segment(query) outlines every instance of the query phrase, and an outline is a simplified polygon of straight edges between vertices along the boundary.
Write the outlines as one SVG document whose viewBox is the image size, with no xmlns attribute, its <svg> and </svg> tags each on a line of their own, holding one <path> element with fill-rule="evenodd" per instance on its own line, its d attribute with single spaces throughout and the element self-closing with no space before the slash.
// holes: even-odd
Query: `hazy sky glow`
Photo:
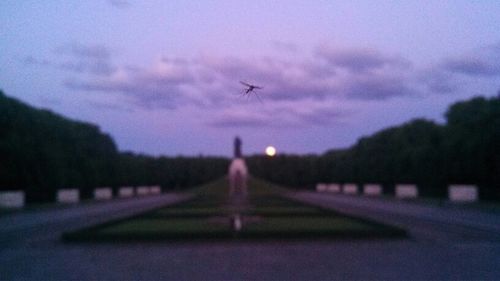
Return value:
<svg viewBox="0 0 500 281">
<path fill-rule="evenodd" d="M 157 155 L 231 155 L 232 138 L 237 134 L 244 140 L 243 153 L 263 153 L 266 146 L 272 145 L 284 153 L 321 153 L 328 149 L 351 146 L 361 136 L 420 117 L 441 121 L 448 104 L 477 95 L 496 96 L 500 85 L 500 1 L 495 1 L 235 1 L 145 1 L 123 0 L 71 1 L 26 1 L 6 0 L 0 2 L 0 87 L 5 93 L 38 107 L 48 108 L 71 118 L 95 123 L 114 138 L 120 149 Z M 260 93 L 263 103 L 254 98 L 241 98 L 240 79 L 266 87 Z"/>
</svg>

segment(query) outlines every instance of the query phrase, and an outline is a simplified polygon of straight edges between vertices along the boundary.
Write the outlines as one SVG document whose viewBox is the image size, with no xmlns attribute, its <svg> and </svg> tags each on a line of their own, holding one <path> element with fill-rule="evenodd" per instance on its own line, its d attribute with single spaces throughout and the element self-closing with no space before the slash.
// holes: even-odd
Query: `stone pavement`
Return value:
<svg viewBox="0 0 500 281">
<path fill-rule="evenodd" d="M 298 192 L 290 195 L 289 197 L 327 208 L 331 208 L 344 213 L 367 218 L 404 228 L 410 233 L 412 238 L 419 240 L 441 240 L 446 243 L 452 240 L 463 240 L 500 241 L 500 212 L 486 212 L 463 207 L 459 205 L 446 205 L 428 204 L 416 201 L 409 201 L 383 198 L 334 194 L 328 194 L 312 192 Z"/>
<path fill-rule="evenodd" d="M 333 280 L 357 279 L 414 280 L 500 279 L 500 239 L 495 225 L 496 215 L 468 211 L 461 217 L 453 217 L 447 208 L 437 209 L 425 215 L 418 212 L 429 206 L 358 197 L 341 197 L 305 192 L 291 195 L 295 198 L 351 214 L 360 215 L 407 228 L 411 236 L 407 239 L 319 241 L 205 242 L 160 243 L 66 244 L 60 242 L 59 237 L 62 232 L 109 219 L 127 215 L 174 202 L 184 198 L 180 195 L 166 195 L 146 198 L 121 200 L 34 212 L 18 212 L 0 217 L 0 280 Z"/>
</svg>

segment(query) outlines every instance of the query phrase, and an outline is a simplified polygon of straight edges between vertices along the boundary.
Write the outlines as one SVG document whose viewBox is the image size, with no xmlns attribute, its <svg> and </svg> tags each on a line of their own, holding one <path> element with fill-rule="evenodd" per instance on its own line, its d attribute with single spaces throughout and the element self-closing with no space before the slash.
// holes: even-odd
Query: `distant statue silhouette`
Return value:
<svg viewBox="0 0 500 281">
<path fill-rule="evenodd" d="M 234 141 L 234 158 L 241 158 L 242 156 L 241 148 L 242 144 L 241 139 L 238 137 L 236 137 Z"/>
</svg>

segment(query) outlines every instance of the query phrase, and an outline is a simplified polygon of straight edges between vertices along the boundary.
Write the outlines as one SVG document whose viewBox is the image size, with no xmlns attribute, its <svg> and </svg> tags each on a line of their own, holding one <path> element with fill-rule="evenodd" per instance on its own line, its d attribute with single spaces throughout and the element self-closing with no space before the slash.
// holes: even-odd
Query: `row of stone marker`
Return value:
<svg viewBox="0 0 500 281">
<path fill-rule="evenodd" d="M 478 200 L 478 187 L 474 185 L 448 185 L 448 199 L 453 202 L 474 202 Z M 332 183 L 328 184 L 324 183 L 318 183 L 316 186 L 316 191 L 320 192 L 337 193 L 341 193 L 351 195 L 355 195 L 361 193 L 358 189 L 358 185 L 352 183 L 342 184 Z M 419 194 L 417 185 L 413 184 L 395 184 L 395 197 L 399 199 L 408 199 L 417 198 Z M 362 194 L 369 196 L 378 196 L 382 195 L 382 186 L 379 184 L 364 184 L 362 187 Z"/>
<path fill-rule="evenodd" d="M 116 196 L 118 198 L 130 198 L 136 196 L 156 195 L 161 194 L 161 186 L 139 186 L 137 187 L 120 187 Z M 0 208 L 21 208 L 25 206 L 25 191 L 0 191 Z M 56 202 L 65 204 L 74 203 L 78 203 L 80 200 L 80 191 L 77 189 L 62 189 L 57 191 L 56 198 Z M 113 189 L 110 187 L 102 187 L 94 189 L 94 200 L 108 200 L 113 199 Z"/>
</svg>

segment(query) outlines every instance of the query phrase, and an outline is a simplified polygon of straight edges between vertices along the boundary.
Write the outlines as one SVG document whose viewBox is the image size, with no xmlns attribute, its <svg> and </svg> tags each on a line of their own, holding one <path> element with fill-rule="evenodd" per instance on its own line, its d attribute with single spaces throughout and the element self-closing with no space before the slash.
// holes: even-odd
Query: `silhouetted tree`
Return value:
<svg viewBox="0 0 500 281">
<path fill-rule="evenodd" d="M 344 183 L 348 182 L 361 183 L 375 182 L 384 184 L 386 192 L 392 192 L 395 183 L 418 183 L 422 195 L 435 196 L 445 196 L 448 183 L 470 183 L 480 185 L 481 195 L 488 199 L 500 199 L 500 99 L 474 98 L 468 101 L 459 102 L 451 106 L 446 114 L 447 124 L 439 125 L 431 121 L 420 119 L 413 120 L 402 125 L 382 130 L 371 136 L 362 138 L 350 148 L 331 150 L 319 156 L 292 156 L 282 155 L 276 158 L 269 158 L 261 156 L 254 156 L 249 159 L 250 172 L 255 176 L 277 183 L 295 187 L 313 188 L 316 182 L 331 182 Z"/>
<path fill-rule="evenodd" d="M 395 184 L 406 182 L 419 184 L 422 195 L 443 196 L 449 183 L 470 183 L 480 185 L 482 198 L 500 199 L 500 99 L 495 98 L 477 98 L 453 104 L 446 113 L 447 124 L 439 125 L 429 120 L 417 119 L 395 127 L 385 129 L 370 136 L 362 138 L 350 148 L 331 150 L 321 155 L 280 155 L 273 157 L 255 155 L 246 158 L 251 175 L 276 183 L 297 188 L 313 188 L 317 182 L 360 183 L 374 182 L 383 184 L 389 193 Z M 216 179 L 226 174 L 229 162 L 227 158 L 209 157 L 157 157 L 118 151 L 111 137 L 101 132 L 96 125 L 70 120 L 46 110 L 35 109 L 0 93 L 0 189 L 23 189 L 27 191 L 29 200 L 51 200 L 56 189 L 67 187 L 80 188 L 85 196 L 90 196 L 93 188 L 103 185 L 113 186 L 162 184 L 163 189 L 184 189 Z"/>
<path fill-rule="evenodd" d="M 119 153 L 114 142 L 109 135 L 102 133 L 98 127 L 91 124 L 70 120 L 46 110 L 35 109 L 14 99 L 7 97 L 0 91 L 0 190 L 15 189 L 27 190 L 28 201 L 49 201 L 53 199 L 56 190 L 62 188 L 80 188 L 83 197 L 91 197 L 94 188 L 99 186 L 140 185 L 160 184 L 165 188 L 186 188 L 219 178 L 225 174 L 229 160 L 222 158 L 179 158 L 154 157 L 129 153 Z"/>
<path fill-rule="evenodd" d="M 451 106 L 446 114 L 447 121 L 445 142 L 446 146 L 446 169 L 449 181 L 454 182 L 462 182 L 480 184 L 484 196 L 500 198 L 500 100 L 496 98 L 487 99 L 480 97 L 464 102 L 459 102 Z"/>
</svg>

